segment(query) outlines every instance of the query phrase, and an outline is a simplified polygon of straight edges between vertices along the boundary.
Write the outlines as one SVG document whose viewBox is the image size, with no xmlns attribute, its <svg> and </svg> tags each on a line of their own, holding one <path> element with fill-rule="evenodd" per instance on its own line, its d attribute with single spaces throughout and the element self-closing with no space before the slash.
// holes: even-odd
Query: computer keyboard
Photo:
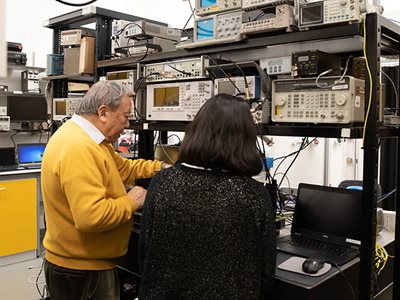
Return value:
<svg viewBox="0 0 400 300">
<path fill-rule="evenodd" d="M 308 248 L 309 249 L 318 250 L 319 252 L 328 253 L 341 256 L 345 256 L 349 254 L 358 251 L 353 248 L 335 244 L 329 243 L 322 241 L 312 239 L 308 239 L 303 237 L 288 236 L 282 238 L 281 242 L 300 247 Z"/>
<path fill-rule="evenodd" d="M 19 170 L 23 169 L 22 167 L 15 165 L 3 165 L 5 166 L 0 166 L 0 172 L 4 172 L 9 171 Z"/>
</svg>

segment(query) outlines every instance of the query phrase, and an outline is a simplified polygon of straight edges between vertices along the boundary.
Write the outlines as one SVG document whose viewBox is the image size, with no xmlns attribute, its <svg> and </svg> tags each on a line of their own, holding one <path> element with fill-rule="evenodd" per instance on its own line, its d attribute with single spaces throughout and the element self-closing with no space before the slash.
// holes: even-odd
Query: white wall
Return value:
<svg viewBox="0 0 400 300">
<path fill-rule="evenodd" d="M 326 179 L 324 174 L 325 170 L 324 166 L 325 158 L 325 149 L 326 139 L 322 138 L 318 138 L 306 148 L 302 150 L 287 174 L 287 178 L 283 179 L 281 187 L 286 187 L 297 188 L 300 182 L 304 182 L 314 184 L 325 184 Z M 302 141 L 302 137 L 272 137 L 274 141 L 273 147 L 267 147 L 266 150 L 267 156 L 275 158 L 285 156 L 293 152 L 298 151 Z M 277 169 L 282 160 L 275 160 L 270 172 L 272 176 L 275 174 L 275 178 L 279 184 L 285 172 L 295 157 L 295 155 L 292 155 L 285 160 Z M 308 139 L 311 141 L 312 137 Z"/>
<path fill-rule="evenodd" d="M 23 52 L 27 54 L 27 65 L 41 67 L 46 67 L 46 55 L 52 52 L 52 30 L 47 28 L 43 27 L 43 21 L 67 13 L 83 8 L 69 6 L 59 3 L 54 0 L 5 0 L 6 4 L 6 41 L 19 42 L 24 46 Z M 182 28 L 191 14 L 190 7 L 186 1 L 178 0 L 119 0 L 115 1 L 107 0 L 99 0 L 91 5 L 103 8 L 138 16 L 145 18 L 152 19 L 167 23 L 172 27 Z M 68 0 L 73 3 L 87 2 L 86 0 Z"/>
<path fill-rule="evenodd" d="M 397 0 L 381 0 L 381 3 L 384 8 L 384 10 L 383 14 L 386 18 L 395 20 L 396 21 L 400 22 L 400 10 L 399 1 Z"/>
</svg>

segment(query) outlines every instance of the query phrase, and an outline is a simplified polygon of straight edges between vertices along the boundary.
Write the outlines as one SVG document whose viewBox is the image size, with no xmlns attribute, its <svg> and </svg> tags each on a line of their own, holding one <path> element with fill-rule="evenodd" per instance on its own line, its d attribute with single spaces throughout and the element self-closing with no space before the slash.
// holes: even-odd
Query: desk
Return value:
<svg viewBox="0 0 400 300">
<path fill-rule="evenodd" d="M 333 267 L 325 274 L 318 277 L 313 277 L 282 270 L 276 268 L 276 280 L 272 295 L 267 299 L 286 300 L 301 300 L 305 299 L 310 300 L 354 300 L 349 284 L 352 285 L 355 295 L 355 299 L 358 299 L 359 275 L 360 258 L 356 258 L 341 267 L 343 275 L 337 267 Z M 139 278 L 138 273 L 137 251 L 140 228 L 140 223 L 141 213 L 137 212 L 134 216 L 134 225 L 131 236 L 127 254 L 119 259 L 117 263 L 121 270 L 121 281 L 132 276 Z M 375 299 L 380 300 L 392 299 L 391 292 L 391 286 L 393 278 L 393 260 L 389 258 L 386 266 L 377 279 L 379 288 L 377 293 Z M 386 248 L 389 254 L 394 254 L 394 242 L 393 233 L 386 229 L 384 229 L 377 237 L 377 241 Z M 277 266 L 292 256 L 289 254 L 278 252 L 277 261 Z M 286 228 L 284 234 L 290 233 Z M 343 274 L 347 277 L 348 284 Z"/>
<path fill-rule="evenodd" d="M 339 299 L 344 300 L 354 300 L 349 284 L 352 286 L 355 294 L 355 299 L 358 299 L 359 279 L 359 273 L 360 259 L 356 258 L 341 267 L 342 273 L 338 268 L 334 266 L 324 275 L 317 277 L 313 277 L 287 271 L 276 269 L 276 282 L 271 299 L 297 299 L 312 299 L 335 300 Z M 392 299 L 391 294 L 391 287 L 393 276 L 393 260 L 389 258 L 386 266 L 378 277 L 378 288 L 375 299 Z M 377 235 L 378 240 L 382 245 L 386 245 L 386 248 L 390 255 L 394 253 L 393 235 L 388 230 L 384 229 L 381 234 Z M 277 262 L 277 266 L 291 257 L 289 254 L 278 252 Z M 344 278 L 346 277 L 349 282 Z"/>
</svg>

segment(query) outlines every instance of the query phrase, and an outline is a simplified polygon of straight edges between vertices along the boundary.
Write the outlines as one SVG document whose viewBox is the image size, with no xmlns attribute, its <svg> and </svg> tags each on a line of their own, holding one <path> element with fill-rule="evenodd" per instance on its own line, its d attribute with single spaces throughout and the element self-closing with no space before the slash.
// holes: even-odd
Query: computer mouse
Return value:
<svg viewBox="0 0 400 300">
<path fill-rule="evenodd" d="M 310 257 L 305 260 L 302 265 L 302 270 L 306 273 L 310 274 L 314 274 L 318 272 L 318 270 L 319 270 L 324 267 L 324 262 L 320 260 L 313 258 Z"/>
</svg>

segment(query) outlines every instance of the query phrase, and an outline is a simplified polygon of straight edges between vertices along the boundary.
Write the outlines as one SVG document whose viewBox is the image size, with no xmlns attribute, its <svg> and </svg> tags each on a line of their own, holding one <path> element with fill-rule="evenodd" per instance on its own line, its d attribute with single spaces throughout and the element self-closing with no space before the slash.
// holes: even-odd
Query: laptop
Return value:
<svg viewBox="0 0 400 300">
<path fill-rule="evenodd" d="M 298 256 L 315 258 L 333 264 L 342 265 L 359 256 L 361 241 L 361 218 L 362 192 L 358 190 L 354 190 L 332 187 L 299 183 L 298 191 L 291 229 L 291 234 L 287 236 L 278 237 L 277 242 L 277 250 L 283 252 Z"/>
<path fill-rule="evenodd" d="M 22 169 L 17 166 L 16 162 L 15 153 L 15 148 L 13 147 L 2 147 L 4 148 L 0 148 L 0 172 L 11 171 L 20 169 Z"/>
<path fill-rule="evenodd" d="M 41 168 L 42 159 L 43 155 L 46 145 L 45 143 L 25 143 L 23 144 L 17 144 L 17 154 L 18 162 L 19 166 L 30 169 Z"/>
</svg>

